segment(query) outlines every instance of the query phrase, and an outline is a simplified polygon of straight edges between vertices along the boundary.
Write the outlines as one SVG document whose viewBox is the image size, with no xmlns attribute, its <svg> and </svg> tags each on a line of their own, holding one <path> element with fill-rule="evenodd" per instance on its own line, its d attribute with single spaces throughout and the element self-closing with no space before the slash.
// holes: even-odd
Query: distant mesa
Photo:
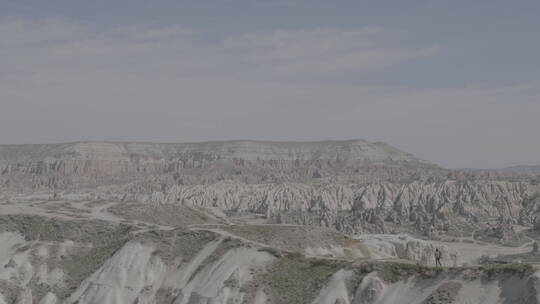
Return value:
<svg viewBox="0 0 540 304">
<path fill-rule="evenodd" d="M 82 142 L 54 144 L 0 145 L 0 164 L 24 163 L 37 161 L 66 160 L 129 160 L 135 157 L 160 160 L 191 159 L 202 158 L 210 160 L 279 161 L 305 161 L 326 160 L 340 162 L 353 162 L 358 161 L 376 164 L 406 163 L 432 166 L 434 165 L 382 142 L 373 143 L 361 140 L 291 142 L 240 140 L 236 141 L 220 141 L 193 143 L 151 143 L 111 142 Z"/>
</svg>

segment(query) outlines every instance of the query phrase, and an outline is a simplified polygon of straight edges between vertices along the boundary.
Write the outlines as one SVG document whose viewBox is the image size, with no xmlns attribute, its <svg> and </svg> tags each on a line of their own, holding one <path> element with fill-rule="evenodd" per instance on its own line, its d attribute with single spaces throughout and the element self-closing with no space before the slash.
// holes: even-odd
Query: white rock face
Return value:
<svg viewBox="0 0 540 304">
<path fill-rule="evenodd" d="M 434 265 L 434 255 L 435 249 L 439 249 L 442 253 L 442 261 L 448 266 L 461 266 L 459 265 L 453 265 L 455 257 L 459 255 L 458 251 L 446 245 L 435 242 L 417 239 L 407 235 L 362 235 L 357 238 L 369 249 L 373 259 L 398 259 L 409 260 L 422 265 Z"/>
<path fill-rule="evenodd" d="M 365 304 L 393 304 L 397 303 L 404 304 L 443 303 L 535 303 L 538 298 L 537 292 L 538 284 L 537 272 L 528 277 L 505 279 L 498 282 L 473 278 L 459 275 L 450 277 L 442 275 L 434 279 L 426 279 L 419 276 L 412 276 L 405 280 L 398 280 L 390 282 L 384 280 L 379 272 L 372 272 L 362 277 L 359 284 L 351 284 L 354 277 L 350 272 L 339 270 L 329 280 L 313 304 L 326 303 L 334 304 L 338 303 Z"/>
<path fill-rule="evenodd" d="M 18 246 L 22 246 L 26 243 L 21 235 L 17 233 L 9 232 L 0 233 L 0 244 L 2 244 L 0 247 L 0 267 L 5 269 L 6 264 L 8 264 L 10 260 L 14 255 Z"/>
<path fill-rule="evenodd" d="M 111 303 L 132 303 L 147 286 L 152 287 L 158 279 L 166 271 L 166 267 L 162 261 L 157 257 L 152 255 L 154 248 L 136 243 L 128 243 L 116 254 L 109 260 L 95 273 L 82 283 L 82 284 L 68 300 L 67 303 L 96 304 L 101 303 L 106 304 Z"/>
<path fill-rule="evenodd" d="M 149 229 L 145 226 L 135 230 L 98 221 L 90 223 L 79 219 L 75 222 L 86 234 L 82 235 L 69 231 L 78 229 L 69 220 L 36 216 L 19 217 L 0 215 L 0 226 L 6 229 L 24 231 L 26 240 L 16 232 L 0 232 L 0 237 L 7 245 L 1 251 L 3 266 L 0 270 L 0 298 L 6 303 L 29 303 L 55 304 L 60 303 L 111 304 L 122 303 L 171 304 L 227 304 L 234 303 L 257 304 L 283 304 L 285 299 L 303 299 L 312 304 L 348 304 L 433 303 L 442 294 L 452 299 L 472 299 L 477 303 L 504 303 L 502 299 L 511 299 L 511 303 L 526 303 L 523 299 L 537 296 L 540 280 L 536 273 L 524 273 L 512 269 L 488 277 L 477 268 L 455 269 L 438 272 L 424 267 L 420 273 L 415 266 L 391 263 L 397 259 L 407 259 L 415 263 L 425 251 L 436 246 L 446 252 L 446 248 L 406 236 L 392 235 L 365 236 L 361 242 L 340 236 L 336 231 L 325 233 L 323 229 L 291 225 L 268 228 L 279 236 L 275 244 L 285 241 L 283 235 L 295 233 L 297 237 L 288 239 L 295 242 L 303 235 L 312 242 L 323 244 L 326 236 L 335 236 L 335 244 L 362 245 L 367 255 L 346 261 L 346 256 L 306 258 L 299 253 L 269 247 L 264 224 L 243 227 L 261 230 L 255 233 L 244 232 L 236 225 L 201 225 L 188 229 Z M 388 260 L 380 262 L 366 259 L 378 256 Z M 28 226 L 37 222 L 36 233 Z M 313 234 L 321 235 L 321 239 L 315 239 Z M 74 237 L 72 241 L 66 240 L 65 236 Z M 57 268 L 62 275 L 56 278 Z"/>
<path fill-rule="evenodd" d="M 352 272 L 343 270 L 340 270 L 331 277 L 327 285 L 322 289 L 320 294 L 315 300 L 312 304 L 324 304 L 329 303 L 350 304 L 348 292 L 346 285 L 348 280 L 352 277 Z"/>
<path fill-rule="evenodd" d="M 481 269 L 471 267 L 440 272 L 410 264 L 433 264 L 433 248 L 442 249 L 444 266 L 459 266 L 453 262 L 457 247 L 469 257 L 487 253 L 522 254 L 530 250 L 526 245 L 515 248 L 483 245 L 471 239 L 472 232 L 484 231 L 495 218 L 517 233 L 540 221 L 540 185 L 516 173 L 446 170 L 384 144 L 353 140 L 302 143 L 244 141 L 174 144 L 91 142 L 48 145 L 0 145 L 0 303 L 158 304 L 277 304 L 302 302 L 317 304 L 354 304 L 485 303 L 536 303 L 540 289 L 538 274 L 511 268 L 500 274 L 483 274 Z M 435 240 L 439 235 L 454 241 L 452 249 Z M 424 235 L 414 238 L 399 232 Z"/>
<path fill-rule="evenodd" d="M 385 291 L 386 284 L 378 277 L 376 272 L 372 272 L 364 277 L 354 296 L 353 304 L 372 304 L 377 302 L 383 295 Z"/>
<path fill-rule="evenodd" d="M 186 286 L 182 288 L 182 293 L 185 295 L 180 304 L 190 303 L 190 299 L 197 295 L 200 297 L 210 299 L 216 303 L 241 303 L 243 298 L 243 292 L 239 289 L 253 278 L 249 270 L 258 265 L 263 265 L 272 259 L 268 254 L 248 249 L 240 248 L 242 249 L 234 249 L 228 252 L 219 260 L 213 265 L 205 269 L 191 280 Z M 225 282 L 230 281 L 230 286 Z"/>
<path fill-rule="evenodd" d="M 5 188 L 5 193 L 46 192 L 50 199 L 101 199 L 144 202 L 158 205 L 166 203 L 192 206 L 223 220 L 225 213 L 249 212 L 262 216 L 272 223 L 284 223 L 330 227 L 352 234 L 361 232 L 384 233 L 407 223 L 415 226 L 420 234 L 443 231 L 457 227 L 453 220 L 458 219 L 472 227 L 479 218 L 490 217 L 511 218 L 513 222 L 530 225 L 539 214 L 537 207 L 540 203 L 530 199 L 540 194 L 540 186 L 527 181 L 509 181 L 493 172 L 480 173 L 445 170 L 382 143 L 371 143 L 361 140 L 314 142 L 272 142 L 242 141 L 172 144 L 93 142 L 47 145 L 0 145 L 0 189 Z"/>
<path fill-rule="evenodd" d="M 183 304 L 190 303 L 241 303 L 245 293 L 242 288 L 253 279 L 251 272 L 254 267 L 260 267 L 273 259 L 269 254 L 248 248 L 234 248 L 224 253 L 211 263 L 205 264 L 215 253 L 222 241 L 216 241 L 208 244 L 191 260 L 185 261 L 174 267 L 167 266 L 165 262 L 157 255 L 155 247 L 133 242 L 128 243 L 110 259 L 97 271 L 84 281 L 66 302 L 70 303 L 91 304 L 140 303 L 156 303 L 156 298 L 161 290 L 170 290 L 175 303 Z M 182 256 L 178 256 L 176 260 L 182 260 Z"/>
<path fill-rule="evenodd" d="M 336 211 L 357 209 L 364 210 L 379 208 L 395 210 L 399 214 L 407 217 L 417 206 L 426 209 L 437 209 L 441 212 L 456 207 L 461 207 L 458 211 L 464 214 L 477 212 L 496 217 L 502 213 L 509 215 L 515 214 L 520 208 L 519 204 L 524 198 L 540 191 L 540 187 L 529 183 L 511 182 L 489 182 L 485 181 L 465 183 L 449 181 L 444 183 L 420 183 L 400 184 L 386 183 L 363 185 L 306 184 L 297 183 L 271 184 L 249 184 L 219 183 L 208 185 L 184 186 L 174 186 L 157 198 L 159 202 L 179 202 L 194 206 L 209 206 L 216 205 L 225 210 L 238 208 L 245 211 L 255 211 L 260 208 L 268 211 L 287 210 L 304 211 L 322 209 L 336 210 Z M 511 206 L 503 206 L 495 205 L 491 202 L 498 200 Z M 153 197 L 140 197 L 140 199 L 152 201 Z"/>
<path fill-rule="evenodd" d="M 164 203 L 185 205 L 203 209 L 213 213 L 216 209 L 227 212 L 248 212 L 261 215 L 273 223 L 281 223 L 324 226 L 353 234 L 362 232 L 387 233 L 384 222 L 397 225 L 412 224 L 422 233 L 427 233 L 431 225 L 437 231 L 446 231 L 454 229 L 454 233 L 461 233 L 453 223 L 460 221 L 475 225 L 478 218 L 508 218 L 517 223 L 529 224 L 539 213 L 540 200 L 533 201 L 529 200 L 540 192 L 540 186 L 526 182 L 484 181 L 474 181 L 466 182 L 448 181 L 440 183 L 426 183 L 414 182 L 406 184 L 386 183 L 377 183 L 364 185 L 352 184 L 320 184 L 298 183 L 264 184 L 248 184 L 223 182 L 206 185 L 195 185 L 173 186 L 158 195 L 126 195 L 131 200 L 138 200 L 154 204 Z M 469 237 L 471 232 L 462 231 Z"/>
</svg>

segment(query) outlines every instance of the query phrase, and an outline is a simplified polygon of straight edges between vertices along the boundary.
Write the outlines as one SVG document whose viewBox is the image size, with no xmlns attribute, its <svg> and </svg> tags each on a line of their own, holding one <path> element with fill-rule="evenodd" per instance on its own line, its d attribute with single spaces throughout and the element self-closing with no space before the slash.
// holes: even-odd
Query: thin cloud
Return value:
<svg viewBox="0 0 540 304">
<path fill-rule="evenodd" d="M 381 27 L 365 27 L 356 29 L 320 28 L 227 35 L 218 39 L 204 39 L 205 34 L 181 25 L 161 27 L 137 25 L 101 29 L 96 25 L 72 23 L 62 19 L 30 20 L 12 17 L 0 19 L 0 104 L 0 143 L 88 140 L 122 140 L 189 141 L 242 138 L 288 140 L 301 140 L 339 138 L 362 138 L 385 141 L 425 158 L 452 166 L 491 166 L 498 160 L 506 160 L 515 154 L 524 162 L 534 162 L 540 152 L 540 145 L 523 138 L 534 138 L 538 127 L 537 115 L 540 111 L 540 83 L 532 81 L 526 83 L 445 88 L 421 88 L 397 85 L 383 81 L 368 85 L 339 80 L 350 73 L 367 77 L 374 73 L 392 73 L 392 68 L 443 55 L 446 50 L 437 45 L 417 45 L 404 43 L 397 32 Z M 510 144 L 500 147 L 502 137 Z"/>
<path fill-rule="evenodd" d="M 270 67 L 275 71 L 287 73 L 304 73 L 310 75 L 335 72 L 367 69 L 382 68 L 412 60 L 437 55 L 441 50 L 439 46 L 417 47 L 403 47 L 390 38 L 395 34 L 380 27 L 369 26 L 356 30 L 344 30 L 333 28 L 322 28 L 310 30 L 294 31 L 281 31 L 265 34 L 252 34 L 226 38 L 224 44 L 225 48 L 243 54 L 248 63 Z"/>
<path fill-rule="evenodd" d="M 58 64 L 62 65 L 61 56 L 80 58 L 82 64 L 102 61 L 107 62 L 113 57 L 134 56 L 142 56 L 156 64 L 171 63 L 174 69 L 176 62 L 190 62 L 193 67 L 199 66 L 203 71 L 212 71 L 211 67 L 221 70 L 223 66 L 245 70 L 250 68 L 266 73 L 291 74 L 295 77 L 310 76 L 320 73 L 337 73 L 344 71 L 381 68 L 424 57 L 436 55 L 440 50 L 438 46 L 416 47 L 403 47 L 390 40 L 390 33 L 379 27 L 367 27 L 356 30 L 342 30 L 334 28 L 323 28 L 301 31 L 281 31 L 224 37 L 222 41 L 210 42 L 198 38 L 196 32 L 180 25 L 175 25 L 164 27 L 150 27 L 138 25 L 121 27 L 99 31 L 94 27 L 70 23 L 60 19 L 48 19 L 35 21 L 18 18 L 1 18 L 0 23 L 0 32 L 2 36 L 2 46 L 7 49 L 26 48 L 22 51 L 53 59 Z M 18 50 L 14 50 L 12 55 L 16 60 Z M 73 64 L 68 58 L 66 65 Z"/>
</svg>

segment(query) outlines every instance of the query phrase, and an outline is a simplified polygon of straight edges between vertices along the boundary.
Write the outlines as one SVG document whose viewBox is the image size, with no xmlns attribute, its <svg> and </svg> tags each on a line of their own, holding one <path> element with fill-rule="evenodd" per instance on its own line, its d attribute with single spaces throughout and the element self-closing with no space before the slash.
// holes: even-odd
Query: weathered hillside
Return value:
<svg viewBox="0 0 540 304">
<path fill-rule="evenodd" d="M 5 193 L 47 193 L 57 196 L 79 194 L 116 200 L 192 206 L 217 214 L 223 212 L 230 216 L 249 213 L 263 218 L 270 223 L 289 223 L 330 227 L 350 233 L 365 231 L 374 232 L 407 231 L 427 235 L 440 232 L 456 235 L 469 235 L 474 230 L 487 227 L 485 220 L 502 218 L 513 223 L 533 225 L 538 213 L 535 201 L 540 189 L 535 181 L 518 175 L 493 172 L 456 171 L 444 169 L 382 143 L 371 143 L 360 140 L 316 142 L 271 142 L 243 141 L 176 144 L 128 143 L 84 143 L 41 145 L 0 145 L 0 181 Z"/>
<path fill-rule="evenodd" d="M 421 174 L 425 170 L 440 170 L 438 167 L 383 143 L 371 143 L 359 140 L 349 141 L 305 142 L 265 142 L 249 141 L 215 142 L 187 144 L 113 143 L 83 143 L 40 145 L 0 145 L 0 174 L 3 186 L 14 188 L 68 189 L 75 187 L 120 183 L 157 177 L 171 183 L 196 184 L 227 180 L 250 183 L 293 181 L 306 181 L 314 179 L 351 179 L 361 182 L 377 180 L 395 180 Z"/>
</svg>

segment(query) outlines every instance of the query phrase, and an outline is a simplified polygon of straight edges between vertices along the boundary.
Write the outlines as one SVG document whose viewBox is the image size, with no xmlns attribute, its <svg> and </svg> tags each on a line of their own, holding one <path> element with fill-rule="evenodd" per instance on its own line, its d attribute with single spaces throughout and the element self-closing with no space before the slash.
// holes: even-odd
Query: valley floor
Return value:
<svg viewBox="0 0 540 304">
<path fill-rule="evenodd" d="M 179 205 L 160 205 L 97 199 L 83 196 L 57 197 L 33 195 L 11 197 L 0 202 L 0 303 L 43 304 L 74 303 L 179 303 L 183 304 L 232 303 L 261 304 L 266 303 L 353 304 L 428 303 L 538 303 L 540 287 L 539 266 L 531 257 L 532 241 L 517 247 L 511 247 L 487 243 L 468 238 L 454 238 L 450 241 L 435 241 L 402 234 L 367 234 L 348 236 L 333 230 L 314 226 L 267 224 L 262 218 L 248 217 L 228 218 L 221 214 Z M 443 251 L 444 269 L 433 267 L 433 251 L 437 247 Z M 484 256 L 492 258 L 497 263 L 479 264 Z M 529 262 L 521 263 L 522 258 Z"/>
</svg>

